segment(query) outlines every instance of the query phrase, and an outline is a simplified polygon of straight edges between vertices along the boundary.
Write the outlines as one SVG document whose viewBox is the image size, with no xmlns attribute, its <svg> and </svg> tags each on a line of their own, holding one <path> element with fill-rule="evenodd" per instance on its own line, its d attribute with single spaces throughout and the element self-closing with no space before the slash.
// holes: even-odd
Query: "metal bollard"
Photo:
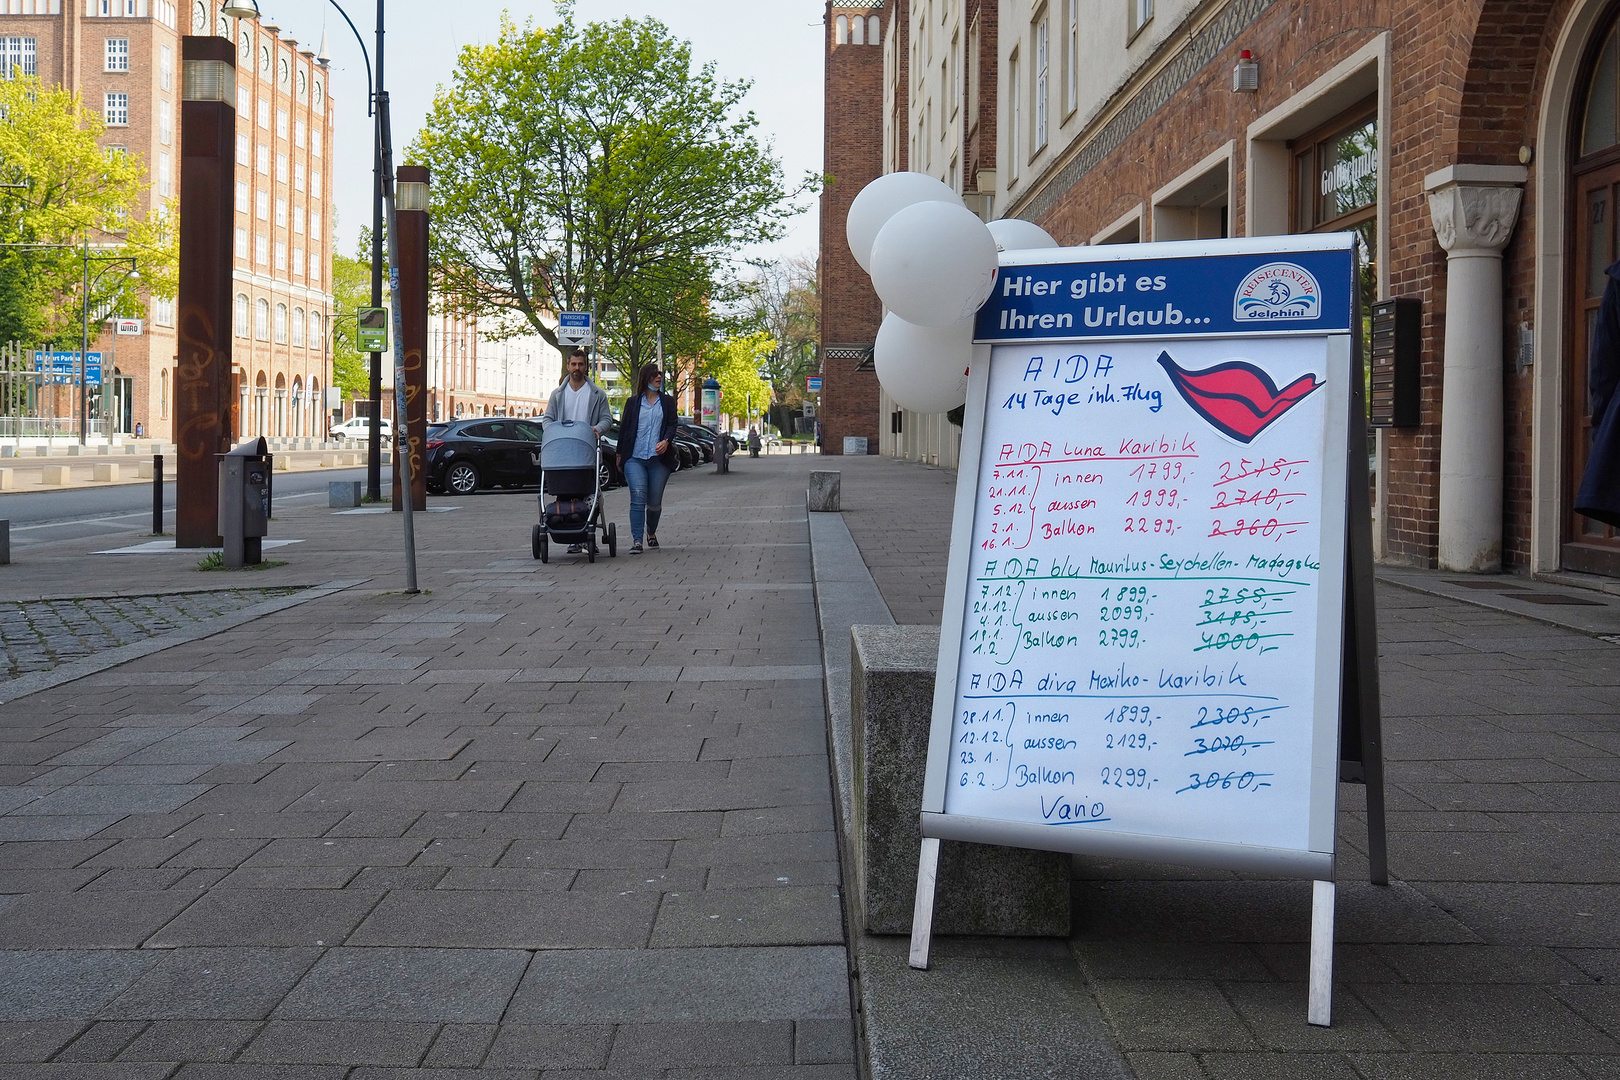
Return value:
<svg viewBox="0 0 1620 1080">
<path fill-rule="evenodd" d="M 152 535 L 159 535 L 163 534 L 163 505 L 164 459 L 162 454 L 153 454 L 153 472 Z"/>
</svg>

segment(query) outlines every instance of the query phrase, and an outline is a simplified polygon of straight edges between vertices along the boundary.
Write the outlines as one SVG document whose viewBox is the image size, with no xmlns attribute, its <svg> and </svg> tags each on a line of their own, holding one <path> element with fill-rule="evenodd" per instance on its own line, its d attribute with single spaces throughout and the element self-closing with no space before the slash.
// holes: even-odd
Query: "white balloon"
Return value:
<svg viewBox="0 0 1620 1080">
<path fill-rule="evenodd" d="M 873 245 L 870 272 L 874 287 L 887 306 L 907 321 L 924 326 L 949 326 L 973 315 L 993 290 L 999 258 L 994 238 L 977 216 L 963 206 L 937 202 L 923 202 L 898 210 L 879 232 Z"/>
<path fill-rule="evenodd" d="M 869 271 L 872 246 L 879 231 L 896 212 L 908 206 L 925 201 L 942 201 L 962 206 L 962 200 L 948 185 L 930 175 L 914 172 L 896 172 L 883 175 L 868 183 L 856 196 L 849 209 L 846 220 L 846 234 L 851 251 L 860 267 Z"/>
<path fill-rule="evenodd" d="M 1034 223 L 1019 219 L 997 219 L 987 223 L 987 227 L 994 238 L 999 251 L 1055 248 L 1060 245 L 1050 234 Z"/>
<path fill-rule="evenodd" d="M 874 346 L 874 366 L 880 382 L 891 398 L 903 408 L 922 413 L 942 413 L 965 403 L 967 390 L 967 370 L 972 357 L 972 320 L 945 327 L 925 327 L 907 322 L 891 312 L 883 319 Z"/>
</svg>

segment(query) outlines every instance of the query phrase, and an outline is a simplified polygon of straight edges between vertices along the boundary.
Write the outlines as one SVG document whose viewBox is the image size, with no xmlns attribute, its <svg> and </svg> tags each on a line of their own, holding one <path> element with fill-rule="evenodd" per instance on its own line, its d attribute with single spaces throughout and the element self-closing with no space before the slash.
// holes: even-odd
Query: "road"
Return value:
<svg viewBox="0 0 1620 1080">
<path fill-rule="evenodd" d="M 13 547 L 21 547 L 67 539 L 133 533 L 150 534 L 153 493 L 149 484 L 128 484 L 103 487 L 0 494 L 0 518 L 10 520 Z M 358 468 L 279 473 L 274 478 L 274 498 L 279 505 L 326 497 L 328 481 L 365 480 L 365 467 Z M 176 487 L 172 481 L 165 484 L 165 530 L 172 528 Z M 380 482 L 386 494 L 391 483 L 391 472 L 385 464 Z"/>
</svg>

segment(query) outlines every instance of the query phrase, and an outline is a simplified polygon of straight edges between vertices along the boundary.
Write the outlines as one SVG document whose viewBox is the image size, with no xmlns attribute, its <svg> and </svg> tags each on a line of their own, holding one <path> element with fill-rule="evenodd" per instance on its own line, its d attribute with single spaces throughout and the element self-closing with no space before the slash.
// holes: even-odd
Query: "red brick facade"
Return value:
<svg viewBox="0 0 1620 1080">
<path fill-rule="evenodd" d="M 863 187 L 883 172 L 883 39 L 862 33 L 864 44 L 838 43 L 837 19 L 878 19 L 885 34 L 897 3 L 901 10 L 899 27 L 905 29 L 904 0 L 891 0 L 887 7 L 827 4 L 826 13 L 824 172 L 827 178 L 820 205 L 821 244 L 820 263 L 822 393 L 819 412 L 825 454 L 842 454 L 845 436 L 867 437 L 869 454 L 878 452 L 878 383 L 869 363 L 870 349 L 882 320 L 882 308 L 866 272 L 856 263 L 847 245 L 845 226 L 849 205 Z"/>
<path fill-rule="evenodd" d="M 1386 558 L 1431 567 L 1437 551 L 1440 426 L 1448 260 L 1432 225 L 1424 177 L 1449 165 L 1517 165 L 1534 151 L 1548 64 L 1570 12 L 1590 5 L 1589 0 L 1440 0 L 1418 5 L 1394 0 L 1342 0 L 1338 3 L 1280 0 L 1246 5 L 1254 14 L 1226 45 L 1053 201 L 1051 189 L 1066 167 L 1102 130 L 1086 130 L 1040 177 L 1032 177 L 996 210 L 1035 218 L 1063 244 L 1079 244 L 1137 205 L 1150 205 L 1155 190 L 1233 142 L 1229 235 L 1248 234 L 1245 177 L 1249 126 L 1387 32 L 1389 48 L 1378 139 L 1387 150 L 1387 219 L 1379 223 L 1387 239 L 1387 295 L 1423 300 L 1422 425 L 1387 432 L 1387 479 L 1382 510 Z M 1535 324 L 1536 185 L 1542 168 L 1567 184 L 1569 162 L 1532 162 L 1516 228 L 1504 254 L 1504 564 L 1523 568 L 1531 559 L 1534 370 L 1517 363 L 1521 338 Z M 1232 70 L 1241 49 L 1251 50 L 1262 66 L 1259 93 L 1232 93 Z M 1122 89 L 1115 103 L 1150 92 L 1154 63 Z M 1567 363 L 1568 343 L 1559 356 L 1535 356 L 1535 365 Z M 1557 496 L 1566 507 L 1572 494 L 1566 489 Z M 1145 214 L 1143 240 L 1153 240 Z"/>
</svg>

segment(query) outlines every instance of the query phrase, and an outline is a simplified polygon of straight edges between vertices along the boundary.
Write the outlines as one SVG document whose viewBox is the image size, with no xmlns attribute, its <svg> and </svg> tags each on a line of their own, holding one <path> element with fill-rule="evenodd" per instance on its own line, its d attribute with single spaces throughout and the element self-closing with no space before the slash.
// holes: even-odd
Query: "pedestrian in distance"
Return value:
<svg viewBox="0 0 1620 1080">
<path fill-rule="evenodd" d="M 755 425 L 750 425 L 747 438 L 747 444 L 751 458 L 758 458 L 761 445 L 761 441 L 759 433 Z"/>
<path fill-rule="evenodd" d="M 672 445 L 678 416 L 673 398 L 663 393 L 663 372 L 649 363 L 637 373 L 635 394 L 626 402 L 621 415 L 618 448 L 618 464 L 630 491 L 631 554 L 640 554 L 645 548 L 658 549 L 657 529 L 662 510 L 662 498 L 668 478 L 679 465 Z"/>
<path fill-rule="evenodd" d="M 543 418 L 545 422 L 560 420 L 585 423 L 592 427 L 599 439 L 612 424 L 612 414 L 605 392 L 588 378 L 588 358 L 584 349 L 576 348 L 568 357 L 566 365 L 566 379 L 551 393 Z M 568 549 L 569 554 L 577 554 L 583 549 L 581 544 L 572 544 Z"/>
<path fill-rule="evenodd" d="M 1592 337 L 1588 361 L 1588 389 L 1593 433 L 1590 452 L 1574 505 L 1575 512 L 1620 529 L 1620 261 L 1606 270 L 1606 285 Z"/>
</svg>

